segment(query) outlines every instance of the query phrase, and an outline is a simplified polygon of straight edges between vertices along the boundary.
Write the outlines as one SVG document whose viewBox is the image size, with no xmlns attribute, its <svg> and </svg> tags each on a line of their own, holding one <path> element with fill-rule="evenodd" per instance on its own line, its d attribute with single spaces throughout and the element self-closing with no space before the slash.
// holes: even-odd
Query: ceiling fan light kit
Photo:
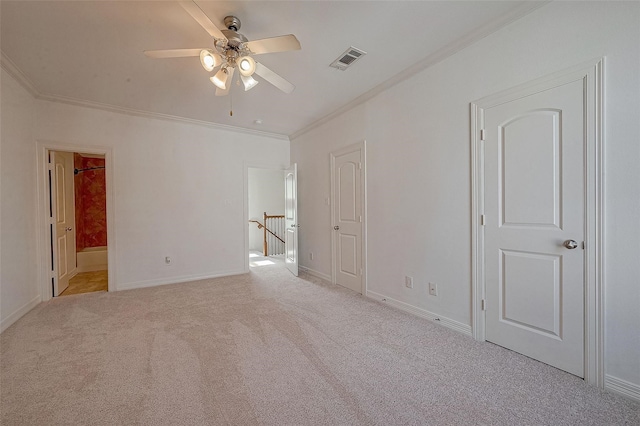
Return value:
<svg viewBox="0 0 640 426">
<path fill-rule="evenodd" d="M 209 34 L 213 39 L 214 49 L 180 49 L 145 51 L 145 55 L 154 58 L 169 58 L 195 56 L 199 56 L 203 68 L 208 72 L 213 72 L 216 68 L 221 67 L 214 76 L 210 77 L 211 82 L 217 87 L 216 96 L 223 96 L 229 93 L 235 68 L 238 69 L 246 92 L 259 83 L 252 77 L 254 73 L 261 77 L 285 93 L 290 93 L 294 90 L 295 86 L 262 64 L 255 61 L 251 55 L 298 50 L 302 47 L 296 37 L 292 34 L 257 40 L 250 41 L 243 35 L 237 32 L 241 26 L 240 20 L 234 16 L 228 16 L 223 19 L 227 30 L 221 30 L 213 23 L 193 0 L 179 3 Z"/>
</svg>

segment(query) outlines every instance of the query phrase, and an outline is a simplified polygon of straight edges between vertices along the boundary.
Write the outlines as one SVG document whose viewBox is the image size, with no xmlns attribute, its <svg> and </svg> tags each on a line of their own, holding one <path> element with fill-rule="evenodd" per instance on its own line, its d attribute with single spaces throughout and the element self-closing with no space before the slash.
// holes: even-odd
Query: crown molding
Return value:
<svg viewBox="0 0 640 426">
<path fill-rule="evenodd" d="M 200 126 L 237 133 L 242 133 L 257 136 L 289 141 L 289 137 L 286 135 L 227 125 L 177 116 L 123 107 L 69 97 L 44 93 L 38 90 L 31 80 L 25 75 L 5 53 L 0 51 L 0 66 L 31 94 L 35 99 L 77 106 L 95 109 L 132 116 L 156 119 Z"/>
<path fill-rule="evenodd" d="M 39 91 L 33 83 L 15 64 L 4 52 L 0 51 L 0 67 L 4 70 L 10 75 L 26 90 L 36 99 L 40 95 Z"/>
<path fill-rule="evenodd" d="M 147 118 L 157 119 L 201 126 L 214 129 L 265 137 L 284 140 L 289 140 L 287 135 L 280 134 L 261 131 L 240 127 L 221 124 L 178 116 L 123 107 L 118 106 L 57 95 L 41 94 L 36 99 L 84 107 L 118 113 L 126 115 Z"/>
<path fill-rule="evenodd" d="M 451 56 L 469 46 L 494 33 L 521 18 L 551 2 L 551 0 L 526 1 L 507 13 L 472 31 L 395 75 L 336 110 L 289 135 L 289 139 L 293 142 L 297 138 L 343 114 L 383 92 L 419 73 Z"/>
</svg>

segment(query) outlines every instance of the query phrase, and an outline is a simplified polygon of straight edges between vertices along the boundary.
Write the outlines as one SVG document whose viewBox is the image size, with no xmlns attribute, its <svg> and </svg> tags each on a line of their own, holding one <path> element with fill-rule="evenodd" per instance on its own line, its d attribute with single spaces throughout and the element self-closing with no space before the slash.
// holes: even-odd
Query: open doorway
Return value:
<svg viewBox="0 0 640 426">
<path fill-rule="evenodd" d="M 248 218 L 248 244 L 249 268 L 255 268 L 269 266 L 284 266 L 285 246 L 284 248 L 285 228 L 284 212 L 285 208 L 285 196 L 283 186 L 283 171 L 276 169 L 253 168 L 249 166 L 247 170 Z"/>
<path fill-rule="evenodd" d="M 90 154 L 75 152 L 51 150 L 48 154 L 49 186 L 50 191 L 49 206 L 52 222 L 51 254 L 53 278 L 52 283 L 52 297 L 62 296 L 108 290 L 107 214 L 106 209 L 107 200 L 106 181 L 106 162 L 104 154 Z"/>
</svg>

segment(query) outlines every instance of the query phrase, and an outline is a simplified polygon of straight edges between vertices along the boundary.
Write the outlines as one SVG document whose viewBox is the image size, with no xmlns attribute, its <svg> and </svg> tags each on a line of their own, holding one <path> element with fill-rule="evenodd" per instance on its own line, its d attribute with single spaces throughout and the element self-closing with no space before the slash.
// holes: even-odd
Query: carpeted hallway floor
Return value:
<svg viewBox="0 0 640 426">
<path fill-rule="evenodd" d="M 640 406 L 615 395 L 600 391 L 575 377 L 489 343 L 479 343 L 466 336 L 305 275 L 297 278 L 277 264 L 254 268 L 247 275 L 128 291 L 67 296 L 40 305 L 0 335 L 0 423 L 6 425 L 413 425 L 640 425 Z"/>
</svg>

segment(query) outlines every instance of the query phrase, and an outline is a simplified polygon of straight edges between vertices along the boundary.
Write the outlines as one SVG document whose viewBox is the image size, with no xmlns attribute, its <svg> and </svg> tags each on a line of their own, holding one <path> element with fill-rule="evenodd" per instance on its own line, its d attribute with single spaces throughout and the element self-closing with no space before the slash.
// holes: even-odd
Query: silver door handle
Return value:
<svg viewBox="0 0 640 426">
<path fill-rule="evenodd" d="M 72 231 L 72 228 L 70 227 L 65 228 L 66 231 Z"/>
<path fill-rule="evenodd" d="M 563 245 L 568 249 L 572 250 L 578 247 L 578 243 L 574 240 L 566 240 Z"/>
<path fill-rule="evenodd" d="M 332 228 L 335 230 L 339 230 L 340 229 L 339 226 L 337 226 L 337 225 Z"/>
</svg>

